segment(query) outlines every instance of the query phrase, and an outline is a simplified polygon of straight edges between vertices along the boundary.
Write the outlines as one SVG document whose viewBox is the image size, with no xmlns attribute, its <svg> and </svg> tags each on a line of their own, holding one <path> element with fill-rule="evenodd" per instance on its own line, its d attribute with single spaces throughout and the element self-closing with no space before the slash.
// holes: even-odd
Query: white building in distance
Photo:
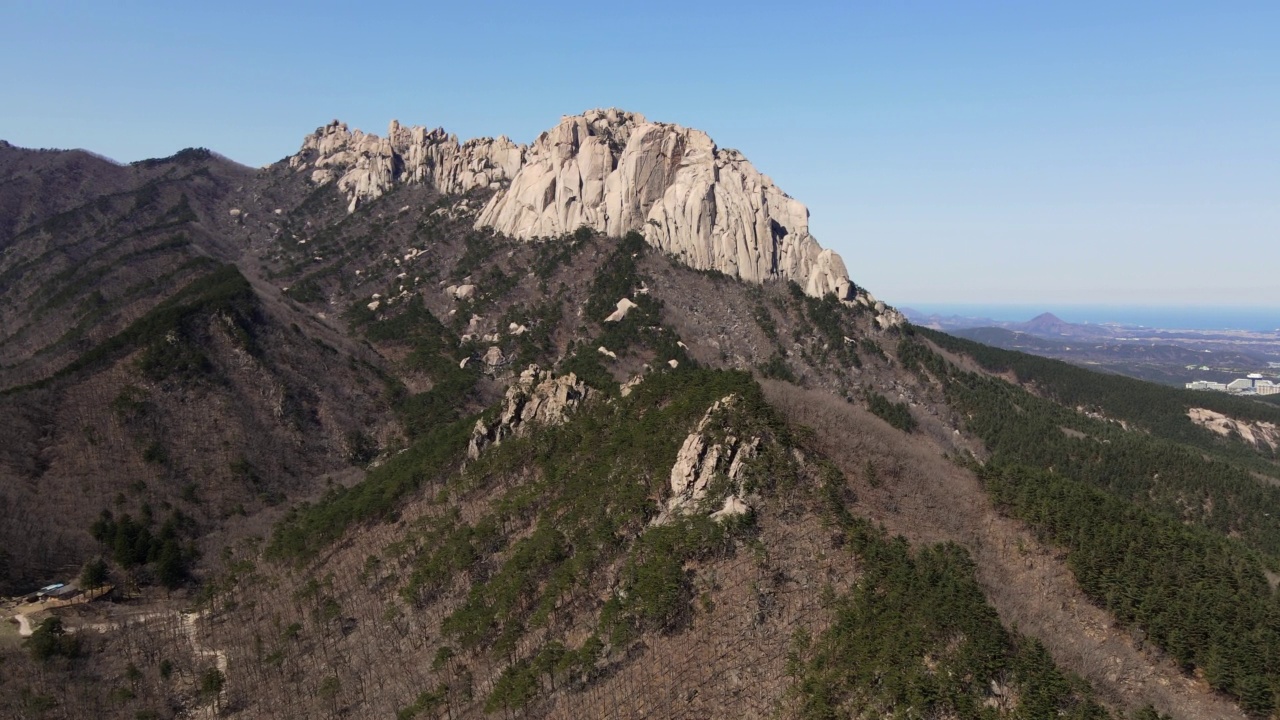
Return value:
<svg viewBox="0 0 1280 720">
<path fill-rule="evenodd" d="M 1244 378 L 1237 379 L 1225 384 L 1217 382 L 1201 380 L 1186 383 L 1184 388 L 1194 390 L 1206 390 L 1251 395 L 1267 395 L 1280 394 L 1280 384 L 1264 378 L 1261 374 L 1253 373 Z"/>
</svg>

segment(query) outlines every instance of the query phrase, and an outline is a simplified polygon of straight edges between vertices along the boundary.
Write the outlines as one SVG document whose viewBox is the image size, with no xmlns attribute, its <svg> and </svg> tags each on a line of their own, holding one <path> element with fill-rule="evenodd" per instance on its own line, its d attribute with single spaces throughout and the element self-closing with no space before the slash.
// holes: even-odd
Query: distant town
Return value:
<svg viewBox="0 0 1280 720">
<path fill-rule="evenodd" d="M 1262 374 L 1252 373 L 1243 378 L 1236 379 L 1226 383 L 1204 380 L 1199 380 L 1186 383 L 1185 388 L 1193 390 L 1206 390 L 1224 392 L 1243 395 L 1267 395 L 1280 394 L 1280 383 L 1264 378 Z M 1269 363 L 1270 368 L 1280 367 L 1280 363 Z"/>
</svg>

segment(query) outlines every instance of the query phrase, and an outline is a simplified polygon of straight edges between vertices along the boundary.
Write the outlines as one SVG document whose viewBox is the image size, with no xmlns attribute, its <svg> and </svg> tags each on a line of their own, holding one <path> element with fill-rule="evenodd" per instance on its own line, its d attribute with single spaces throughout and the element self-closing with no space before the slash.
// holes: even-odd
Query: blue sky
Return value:
<svg viewBox="0 0 1280 720">
<path fill-rule="evenodd" d="M 820 242 L 841 252 L 855 281 L 894 303 L 1081 303 L 1280 306 L 1280 3 L 900 2 L 814 4 L 657 2 L 635 3 L 304 3 L 0 2 L 7 42 L 0 44 L 0 137 L 23 147 L 83 147 L 122 161 L 167 155 L 185 146 L 206 146 L 245 164 L 262 165 L 295 152 L 304 134 L 333 118 L 382 134 L 389 120 L 446 128 L 464 137 L 504 134 L 525 143 L 569 113 L 613 105 L 707 131 L 721 146 L 737 148 L 811 210 L 811 229 Z"/>
</svg>

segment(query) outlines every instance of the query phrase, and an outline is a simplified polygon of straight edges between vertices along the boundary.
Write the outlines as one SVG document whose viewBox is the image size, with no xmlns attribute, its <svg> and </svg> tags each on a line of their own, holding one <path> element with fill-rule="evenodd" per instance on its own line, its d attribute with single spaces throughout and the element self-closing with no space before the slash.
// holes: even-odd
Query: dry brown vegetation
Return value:
<svg viewBox="0 0 1280 720">
<path fill-rule="evenodd" d="M 624 559 L 614 557 L 553 608 L 548 626 L 527 628 L 506 651 L 458 650 L 441 623 L 510 557 L 509 547 L 478 560 L 429 597 L 408 601 L 401 592 L 444 517 L 477 523 L 511 490 L 533 482 L 534 467 L 513 469 L 492 487 L 466 487 L 455 470 L 425 478 L 389 512 L 354 523 L 332 544 L 298 564 L 267 559 L 262 550 L 286 507 L 364 480 L 368 458 L 352 463 L 353 432 L 372 440 L 374 464 L 384 463 L 413 440 L 394 397 L 438 386 L 408 337 L 365 338 L 369 325 L 393 316 L 413 298 L 449 332 L 448 365 L 499 346 L 509 363 L 485 371 L 457 402 L 459 417 L 491 405 L 527 361 L 554 367 L 605 330 L 586 310 L 593 285 L 618 241 L 586 235 L 561 256 L 556 242 L 524 243 L 471 230 L 471 216 L 426 187 L 405 184 L 351 216 L 333 188 L 316 189 L 280 165 L 258 173 L 214 163 L 189 186 L 165 185 L 154 203 L 160 216 L 188 196 L 193 216 L 183 220 L 191 242 L 148 254 L 164 234 L 128 235 L 152 221 L 134 213 L 132 195 L 95 211 L 86 226 L 47 232 L 0 260 L 0 273 L 43 256 L 0 294 L 0 415 L 0 582 L 21 590 L 76 574 L 83 560 L 104 551 L 87 532 L 98 512 L 181 511 L 199 523 L 197 584 L 170 594 L 126 573 L 115 603 L 59 611 L 82 640 L 81 655 L 42 665 L 0 647 L 0 715 L 16 717 L 393 717 L 431 691 L 441 691 L 417 717 L 763 718 L 789 715 L 787 663 L 795 630 L 818 634 L 830 621 L 830 600 L 857 581 L 858 565 L 824 516 L 812 466 L 801 489 L 756 500 L 755 528 L 722 551 L 684 564 L 694 593 L 678 623 L 607 650 L 584 679 L 550 673 L 522 709 L 483 711 L 486 699 L 510 664 L 530 658 L 556 628 L 572 648 L 594 633 L 602 607 L 618 589 Z M 793 288 L 778 283 L 757 287 L 687 269 L 651 252 L 638 261 L 645 288 L 662 304 L 661 316 L 699 364 L 795 381 L 763 380 L 768 399 L 845 473 L 852 511 L 919 545 L 952 540 L 970 552 L 981 584 L 1004 625 L 1041 640 L 1061 666 L 1086 678 L 1112 707 L 1132 711 L 1148 703 L 1178 718 L 1240 718 L 1239 711 L 1115 625 L 1078 590 L 1061 554 L 1037 543 L 1024 526 L 997 513 L 971 473 L 943 456 L 986 453 L 932 386 L 903 371 L 896 361 L 897 333 L 876 330 L 869 315 L 851 310 L 834 336 Z M 216 314 L 196 329 L 212 380 L 184 383 L 140 372 L 141 346 L 37 388 L 15 386 L 43 378 L 162 305 L 204 270 L 182 264 L 198 256 L 233 262 L 250 285 L 261 313 L 255 352 Z M 665 362 L 650 347 L 601 361 L 605 376 L 621 382 Z M 918 428 L 903 434 L 862 408 L 871 393 L 908 407 Z M 113 193 L 130 193 L 165 167 L 95 169 Z M 84 323 L 92 273 L 65 274 L 90 257 L 109 310 Z M 75 205 L 23 204 L 23 218 L 0 243 Z M 70 279 L 69 299 L 34 320 L 36 308 Z M 476 299 L 455 301 L 444 288 L 466 282 L 479 286 Z M 531 536 L 533 522 L 525 517 L 508 529 L 512 542 Z M 522 339 L 507 332 L 508 322 L 526 323 L 533 332 Z M 650 500 L 657 507 L 665 477 L 655 478 Z M 379 310 L 364 312 L 376 292 Z"/>
<path fill-rule="evenodd" d="M 428 606 L 406 605 L 397 592 L 406 568 L 397 558 L 413 528 L 428 526 L 444 509 L 425 500 L 412 503 L 398 524 L 372 527 L 350 538 L 303 573 L 262 566 L 216 600 L 217 611 L 200 625 L 203 646 L 227 651 L 231 668 L 224 708 L 256 717 L 326 716 L 337 708 L 358 708 L 361 715 L 389 715 L 410 704 L 422 692 L 444 681 L 456 684 L 466 675 L 474 701 L 464 701 L 459 690 L 450 717 L 483 717 L 482 704 L 506 662 L 503 657 L 459 656 L 447 669 L 433 670 L 433 662 L 447 642 L 439 624 L 466 596 L 463 584 Z M 791 502 L 762 511 L 758 541 L 723 558 L 690 566 L 698 596 L 686 625 L 677 633 L 648 636 L 643 644 L 613 659 L 603 677 L 582 690 L 567 690 L 526 708 L 522 715 L 557 718 L 598 717 L 771 717 L 786 688 L 785 659 L 793 631 L 802 626 L 816 632 L 825 623 L 820 590 L 825 584 L 841 590 L 852 580 L 849 557 L 831 544 L 831 535 L 809 507 Z M 463 519 L 476 520 L 486 510 L 488 498 L 478 497 L 456 505 Z M 517 657 L 528 653 L 541 639 L 535 631 L 512 651 Z M 617 569 L 604 573 L 594 585 L 601 602 Z M 322 692 L 326 679 L 336 676 L 342 689 L 334 698 Z M 568 613 L 588 612 L 574 624 L 587 622 L 591 604 Z M 374 566 L 370 557 L 385 558 Z"/>
<path fill-rule="evenodd" d="M 793 421 L 814 428 L 820 447 L 854 480 L 860 509 L 869 517 L 914 543 L 955 542 L 968 549 L 977 563 L 979 580 L 1004 623 L 1040 640 L 1062 667 L 1086 677 L 1104 698 L 1120 707 L 1139 707 L 1148 704 L 1177 718 L 1244 718 L 1239 708 L 1214 693 L 1203 683 L 1180 672 L 1173 663 L 1114 625 L 1113 619 L 1081 594 L 1061 553 L 1043 545 L 1019 522 L 998 514 L 973 474 L 944 457 L 955 449 L 928 439 L 900 434 L 867 411 L 820 392 L 806 391 L 784 383 L 764 382 L 768 398 Z"/>
</svg>

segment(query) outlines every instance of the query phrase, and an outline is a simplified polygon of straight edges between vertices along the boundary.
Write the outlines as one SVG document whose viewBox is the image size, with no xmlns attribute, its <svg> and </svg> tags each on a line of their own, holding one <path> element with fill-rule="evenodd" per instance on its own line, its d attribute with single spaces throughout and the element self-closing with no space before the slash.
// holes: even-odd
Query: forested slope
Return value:
<svg viewBox="0 0 1280 720">
<path fill-rule="evenodd" d="M 1280 535 L 1280 489 L 1246 470 L 1251 458 L 1233 461 L 1234 452 L 1210 457 L 1203 449 L 1160 437 L 1180 433 L 1177 423 L 1158 424 L 1150 434 L 1085 415 L 984 374 L 963 371 L 917 340 L 907 339 L 898 349 L 904 365 L 943 391 L 951 408 L 965 418 L 965 426 L 983 440 L 989 456 L 981 464 L 970 458 L 995 502 L 1027 523 L 1041 538 L 1068 549 L 1068 563 L 1085 593 L 1190 670 L 1201 672 L 1213 688 L 1230 693 L 1252 712 L 1270 713 L 1280 686 L 1274 655 L 1280 624 L 1280 600 L 1266 574 L 1277 566 Z M 1074 399 L 1086 394 L 1112 413 L 1140 422 L 1150 411 L 1127 410 L 1131 401 L 1077 388 Z M 1041 394 L 1058 397 L 1057 374 L 1042 374 L 1036 387 Z M 1177 402 L 1176 393 L 1151 385 L 1137 397 L 1158 397 L 1167 405 Z M 1071 367 L 1057 362 L 1046 370 L 1082 381 Z M 969 347 L 944 342 L 939 344 L 957 350 Z"/>
<path fill-rule="evenodd" d="M 103 189 L 68 188 L 65 204 L 10 203 L 26 212 L 0 265 L 7 443 L 0 444 L 5 576 L 16 591 L 71 577 L 116 588 L 105 602 L 30 610 L 31 641 L 0 634 L 0 711 L 14 717 L 956 717 L 1159 717 L 1242 717 L 1233 702 L 1263 714 L 1274 695 L 1274 598 L 1266 577 L 1280 548 L 1275 489 L 1257 480 L 1272 460 L 1182 422 L 1186 408 L 1139 385 L 1089 387 L 1090 377 L 887 323 L 875 303 L 811 297 L 796 283 L 751 284 L 682 265 L 633 233 L 617 239 L 587 230 L 523 242 L 474 226 L 486 191 L 451 197 L 405 182 L 351 211 L 342 193 L 283 162 L 259 171 L 233 167 L 202 150 L 128 167 L 83 165 Z M 59 184 L 83 159 L 48 157 L 39 182 Z M 1032 392 L 992 377 L 1013 371 Z"/>
<path fill-rule="evenodd" d="M 1270 404 L 1227 394 L 1176 389 L 1117 375 L 1094 372 L 1060 361 L 1014 351 L 1004 350 L 925 328 L 913 328 L 915 332 L 927 338 L 940 348 L 970 357 L 989 373 L 1013 373 L 1019 382 L 1066 407 L 1098 411 L 1109 418 L 1125 421 L 1160 437 L 1207 450 L 1235 453 L 1237 444 L 1225 441 L 1193 423 L 1187 416 L 1188 409 L 1196 407 L 1206 408 L 1240 420 L 1280 423 L 1280 412 Z M 1262 447 L 1252 447 L 1271 459 L 1277 458 L 1274 450 Z"/>
</svg>

